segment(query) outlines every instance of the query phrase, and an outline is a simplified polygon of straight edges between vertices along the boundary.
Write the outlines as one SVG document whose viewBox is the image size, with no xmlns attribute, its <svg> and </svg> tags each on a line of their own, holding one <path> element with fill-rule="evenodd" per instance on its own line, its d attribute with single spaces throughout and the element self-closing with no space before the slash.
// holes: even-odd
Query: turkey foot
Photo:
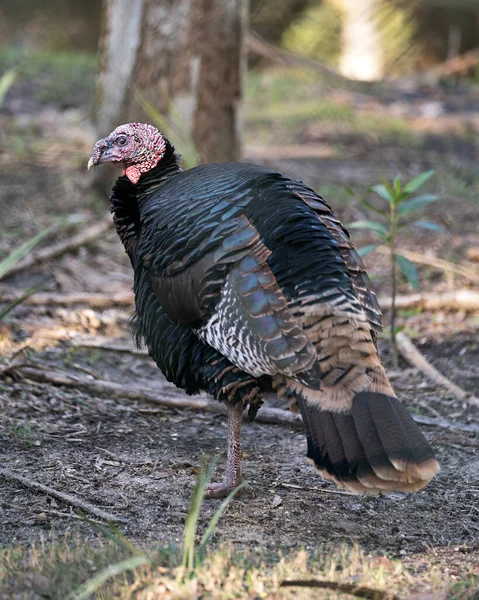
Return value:
<svg viewBox="0 0 479 600">
<path fill-rule="evenodd" d="M 240 402 L 235 405 L 228 405 L 228 439 L 227 462 L 225 475 L 222 482 L 209 484 L 206 488 L 205 495 L 206 498 L 224 498 L 241 483 L 242 479 L 241 472 L 241 454 L 240 443 L 242 416 L 244 408 L 242 403 Z"/>
</svg>

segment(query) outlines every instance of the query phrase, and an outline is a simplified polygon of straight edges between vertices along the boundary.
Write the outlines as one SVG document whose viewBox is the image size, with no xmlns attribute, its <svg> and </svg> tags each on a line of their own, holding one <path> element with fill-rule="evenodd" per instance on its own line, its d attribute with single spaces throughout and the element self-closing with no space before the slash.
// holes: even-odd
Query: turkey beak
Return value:
<svg viewBox="0 0 479 600">
<path fill-rule="evenodd" d="M 102 139 L 97 141 L 94 147 L 92 155 L 88 162 L 87 166 L 87 170 L 89 170 L 93 167 L 108 161 L 109 159 L 109 153 L 110 145 L 107 139 Z"/>
</svg>

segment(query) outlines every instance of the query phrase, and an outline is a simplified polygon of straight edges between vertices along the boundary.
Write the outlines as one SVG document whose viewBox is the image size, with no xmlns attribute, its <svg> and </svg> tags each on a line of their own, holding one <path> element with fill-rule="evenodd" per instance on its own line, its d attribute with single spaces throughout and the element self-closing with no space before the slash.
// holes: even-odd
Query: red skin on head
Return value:
<svg viewBox="0 0 479 600">
<path fill-rule="evenodd" d="M 130 181 L 134 184 L 136 184 L 139 180 L 142 174 L 138 167 L 134 166 L 130 166 L 128 167 L 122 171 L 122 174 L 127 176 Z"/>
<path fill-rule="evenodd" d="M 141 175 L 155 168 L 164 155 L 166 147 L 165 139 L 158 129 L 149 124 L 129 123 L 118 127 L 107 137 L 98 141 L 95 145 L 91 161 L 95 165 L 105 162 L 112 162 L 121 168 L 124 175 L 134 184 L 138 183 Z"/>
</svg>

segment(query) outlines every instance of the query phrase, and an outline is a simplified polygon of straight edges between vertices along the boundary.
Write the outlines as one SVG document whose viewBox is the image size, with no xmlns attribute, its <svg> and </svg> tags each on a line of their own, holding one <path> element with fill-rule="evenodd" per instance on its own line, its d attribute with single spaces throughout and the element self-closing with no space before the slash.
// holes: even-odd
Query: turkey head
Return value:
<svg viewBox="0 0 479 600">
<path fill-rule="evenodd" d="M 166 147 L 166 140 L 159 131 L 153 125 L 137 123 L 128 123 L 117 127 L 111 134 L 96 143 L 91 157 L 88 162 L 88 169 L 106 162 L 111 162 L 119 167 L 133 184 L 137 184 L 142 174 L 146 173 L 155 167 L 163 157 Z"/>
</svg>

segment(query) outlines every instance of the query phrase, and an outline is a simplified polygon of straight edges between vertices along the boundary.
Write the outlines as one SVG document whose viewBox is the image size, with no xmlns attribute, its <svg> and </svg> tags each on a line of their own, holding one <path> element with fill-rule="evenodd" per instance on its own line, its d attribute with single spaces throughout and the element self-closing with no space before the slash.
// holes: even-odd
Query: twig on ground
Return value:
<svg viewBox="0 0 479 600">
<path fill-rule="evenodd" d="M 93 336 L 80 334 L 75 336 L 70 340 L 70 344 L 74 347 L 92 348 L 123 353 L 127 353 L 140 356 L 148 356 L 148 351 L 145 349 L 136 347 L 132 342 L 119 341 L 117 338 Z"/>
<path fill-rule="evenodd" d="M 25 363 L 26 359 L 22 357 L 20 358 L 14 358 L 18 356 L 19 352 L 18 351 L 12 356 L 13 360 L 9 360 L 8 364 L 0 365 L 0 376 L 6 374 L 13 371 L 17 368 Z M 21 351 L 24 349 L 23 347 L 19 350 Z"/>
<path fill-rule="evenodd" d="M 109 295 L 100 293 L 75 293 L 69 294 L 39 293 L 25 300 L 22 304 L 36 306 L 54 306 L 87 305 L 92 308 L 111 308 L 117 306 L 132 306 L 134 302 L 134 296 L 132 292 L 126 291 Z M 426 310 L 448 309 L 453 310 L 479 310 L 479 291 L 466 288 L 440 294 L 415 294 L 396 297 L 397 308 L 411 308 L 420 307 Z M 12 302 L 17 298 L 17 294 L 5 293 L 0 296 L 0 303 Z M 388 310 L 391 305 L 391 299 L 387 297 L 380 297 L 379 302 L 382 310 Z"/>
<path fill-rule="evenodd" d="M 445 260 L 434 257 L 430 257 L 419 253 L 401 249 L 400 253 L 408 259 L 414 262 L 427 265 L 441 270 L 451 272 L 466 278 L 476 283 L 479 283 L 479 273 L 477 269 L 455 264 Z M 375 250 L 383 254 L 390 254 L 390 249 L 386 246 L 380 246 Z"/>
<path fill-rule="evenodd" d="M 461 289 L 453 292 L 449 292 L 442 294 L 416 294 L 396 297 L 396 308 L 401 309 L 420 308 L 431 311 L 444 309 L 474 311 L 479 310 L 479 291 L 468 289 Z M 391 305 L 391 297 L 379 297 L 379 303 L 382 310 L 389 310 Z"/>
<path fill-rule="evenodd" d="M 435 383 L 444 387 L 454 394 L 457 398 L 479 408 L 479 399 L 461 388 L 439 372 L 424 356 L 414 345 L 410 339 L 402 332 L 398 332 L 397 337 L 397 342 L 399 351 L 404 358 L 413 366 L 419 369 Z"/>
<path fill-rule="evenodd" d="M 95 394 L 107 395 L 118 398 L 143 401 L 166 406 L 171 408 L 197 410 L 218 414 L 226 414 L 226 408 L 221 404 L 212 401 L 206 398 L 190 399 L 185 397 L 184 393 L 172 386 L 165 387 L 158 392 L 144 388 L 102 380 L 93 380 L 78 376 L 74 376 L 45 369 L 26 365 L 20 365 L 17 372 L 30 379 L 42 383 L 50 383 L 54 385 L 83 389 Z M 271 408 L 262 408 L 255 420 L 275 424 L 293 423 L 302 424 L 301 417 L 286 410 Z"/>
<path fill-rule="evenodd" d="M 85 521 L 84 517 L 81 516 L 74 513 L 65 513 L 57 510 L 45 508 L 40 508 L 40 513 L 32 516 L 38 519 L 42 517 L 42 513 L 49 514 L 60 517 L 67 518 L 71 518 L 83 521 Z M 90 522 L 96 523 L 100 525 L 105 524 L 101 521 L 98 521 L 94 519 L 89 519 Z"/>
<path fill-rule="evenodd" d="M 19 475 L 7 469 L 0 469 L 0 476 L 7 480 L 19 483 L 28 488 L 45 493 L 58 499 L 66 503 L 76 507 L 105 521 L 109 521 L 119 523 L 126 523 L 127 519 L 124 518 L 96 507 L 90 503 L 68 493 L 62 492 L 41 483 Z"/>
<path fill-rule="evenodd" d="M 9 270 L 8 275 L 9 276 L 34 266 L 41 262 L 57 257 L 68 252 L 97 241 L 100 236 L 107 231 L 112 228 L 112 220 L 110 214 L 96 224 L 88 226 L 77 234 L 67 239 L 44 248 L 29 253 L 29 255 L 20 261 Z"/>
<path fill-rule="evenodd" d="M 479 425 L 471 423 L 462 423 L 453 421 L 446 419 L 430 417 L 423 415 L 412 415 L 413 419 L 420 424 L 433 426 L 439 428 L 449 429 L 454 429 L 468 433 L 479 434 Z"/>
<path fill-rule="evenodd" d="M 140 387 L 100 380 L 93 380 L 77 376 L 73 377 L 69 375 L 26 365 L 19 365 L 16 370 L 25 377 L 37 382 L 82 389 L 91 393 L 124 399 L 137 400 L 165 406 L 176 409 L 195 410 L 216 414 L 226 414 L 226 407 L 222 404 L 203 397 L 196 399 L 186 398 L 183 392 L 171 386 L 165 387 L 156 392 Z M 255 418 L 257 422 L 282 425 L 286 424 L 302 428 L 302 420 L 300 415 L 283 409 L 262 407 Z M 420 415 L 412 415 L 417 422 L 442 428 L 455 429 L 473 433 L 479 433 L 479 425 L 458 423 L 444 419 L 436 419 Z M 248 420 L 246 413 L 243 419 Z"/>
<path fill-rule="evenodd" d="M 72 368 L 73 368 L 83 372 L 88 375 L 92 378 L 95 379 L 99 379 L 99 378 L 98 374 L 97 374 L 91 370 L 77 363 L 73 363 L 71 364 Z"/>
<path fill-rule="evenodd" d="M 330 581 L 316 580 L 287 580 L 281 582 L 280 587 L 291 587 L 316 588 L 334 590 L 341 593 L 345 593 L 357 597 L 372 600 L 400 600 L 400 597 L 393 593 L 362 586 L 352 584 L 348 584 Z"/>
<path fill-rule="evenodd" d="M 128 291 L 110 294 L 94 293 L 75 293 L 67 294 L 45 293 L 40 293 L 30 297 L 23 301 L 22 305 L 45 306 L 52 306 L 87 305 L 92 308 L 111 308 L 115 306 L 132 306 L 134 303 L 134 297 L 133 293 Z M 17 298 L 18 294 L 6 294 L 0 294 L 0 303 L 14 302 Z"/>
<path fill-rule="evenodd" d="M 434 443 L 441 445 L 458 447 L 462 448 L 466 447 L 474 449 L 479 449 L 479 442 L 475 442 L 472 438 L 465 438 L 456 434 L 452 434 L 444 433 L 446 434 L 441 434 L 435 437 Z"/>
<path fill-rule="evenodd" d="M 435 417 L 435 418 L 440 419 L 442 418 L 441 414 L 435 409 L 426 402 L 425 402 L 421 400 L 416 400 L 416 404 L 427 411 Z"/>
<path fill-rule="evenodd" d="M 287 489 L 292 489 L 312 491 L 316 492 L 325 493 L 329 493 L 339 495 L 356 496 L 356 494 L 349 492 L 339 490 L 323 488 L 308 486 L 303 486 L 295 484 L 285 483 L 280 483 L 278 486 Z"/>
</svg>

